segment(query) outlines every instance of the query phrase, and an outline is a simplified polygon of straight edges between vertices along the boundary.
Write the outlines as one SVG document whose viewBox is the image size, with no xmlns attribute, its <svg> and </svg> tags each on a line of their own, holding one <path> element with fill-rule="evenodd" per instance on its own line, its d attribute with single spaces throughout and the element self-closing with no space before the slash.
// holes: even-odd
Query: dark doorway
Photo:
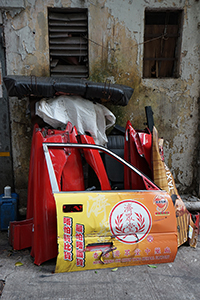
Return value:
<svg viewBox="0 0 200 300">
<path fill-rule="evenodd" d="M 12 187 L 12 193 L 14 188 L 13 176 L 11 146 L 10 121 L 9 114 L 9 104 L 6 89 L 3 85 L 3 78 L 6 74 L 4 41 L 3 34 L 3 28 L 4 27 L 0 26 L 0 194 L 4 193 L 4 188 L 7 184 Z"/>
</svg>

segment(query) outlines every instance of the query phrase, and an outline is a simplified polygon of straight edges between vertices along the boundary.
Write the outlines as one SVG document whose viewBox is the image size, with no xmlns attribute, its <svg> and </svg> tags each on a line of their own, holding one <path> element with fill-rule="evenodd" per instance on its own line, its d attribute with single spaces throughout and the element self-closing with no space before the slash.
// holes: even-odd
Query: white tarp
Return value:
<svg viewBox="0 0 200 300">
<path fill-rule="evenodd" d="M 79 96 L 67 96 L 63 95 L 55 98 L 49 99 L 44 98 L 36 103 L 36 114 L 44 120 L 48 124 L 55 128 L 61 127 L 62 130 L 69 121 L 75 126 L 80 134 L 85 134 L 85 132 L 89 132 L 93 138 L 96 144 L 103 145 L 104 147 L 107 142 L 106 130 L 115 124 L 116 119 L 113 113 L 108 109 L 104 106 L 98 103 L 94 103 Z"/>
</svg>

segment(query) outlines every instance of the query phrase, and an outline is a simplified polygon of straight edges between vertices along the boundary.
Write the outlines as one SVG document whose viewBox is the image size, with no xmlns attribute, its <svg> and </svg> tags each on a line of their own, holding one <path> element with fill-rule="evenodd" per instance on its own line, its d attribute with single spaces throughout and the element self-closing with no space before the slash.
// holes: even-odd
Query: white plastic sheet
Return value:
<svg viewBox="0 0 200 300">
<path fill-rule="evenodd" d="M 58 97 L 50 99 L 43 98 L 38 102 L 36 104 L 36 114 L 42 118 L 45 122 L 55 128 L 61 127 L 61 128 L 65 127 L 69 120 L 73 126 L 75 126 L 80 134 L 85 134 L 85 132 L 89 132 L 93 138 L 96 144 L 103 145 L 104 147 L 107 142 L 106 130 L 115 124 L 116 119 L 113 113 L 108 109 L 104 106 L 98 103 L 94 103 L 79 96 L 67 96 L 63 95 Z"/>
</svg>

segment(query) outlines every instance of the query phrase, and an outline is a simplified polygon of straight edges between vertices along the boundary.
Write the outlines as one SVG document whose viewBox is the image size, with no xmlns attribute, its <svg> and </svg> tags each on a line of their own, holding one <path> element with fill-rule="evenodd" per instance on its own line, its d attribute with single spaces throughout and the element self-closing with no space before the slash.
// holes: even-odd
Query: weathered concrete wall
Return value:
<svg viewBox="0 0 200 300">
<path fill-rule="evenodd" d="M 102 48 L 95 45 L 91 45 L 90 60 L 96 62 L 91 65 L 92 75 L 94 74 L 94 78 L 105 80 L 107 75 L 113 75 L 115 81 L 122 83 L 129 84 L 135 88 L 134 95 L 126 108 L 113 109 L 118 117 L 118 122 L 124 125 L 129 118 L 134 126 L 141 129 L 144 127 L 145 113 L 144 109 L 145 105 L 151 105 L 154 112 L 154 120 L 159 133 L 165 140 L 165 157 L 168 165 L 173 173 L 178 187 L 183 191 L 189 188 L 193 189 L 195 184 L 194 169 L 197 162 L 198 128 L 198 107 L 199 85 L 199 33 L 200 7 L 199 2 L 193 1 L 123 1 L 123 6 L 120 1 L 102 1 L 102 5 L 91 7 L 91 23 L 94 23 L 97 12 L 99 20 L 103 18 L 102 24 L 96 30 L 91 32 L 91 39 L 97 41 L 106 48 Z M 180 72 L 180 78 L 174 79 L 142 79 L 143 49 L 144 17 L 144 11 L 145 7 L 156 8 L 180 8 L 184 9 Z"/>
<path fill-rule="evenodd" d="M 174 175 L 177 186 L 181 192 L 192 190 L 198 185 L 196 176 L 198 133 L 198 107 L 200 68 L 200 62 L 199 58 L 200 6 L 199 1 L 191 0 L 170 0 L 166 1 L 158 0 L 114 0 L 75 0 L 71 1 L 28 0 L 24 2 L 24 9 L 12 10 L 5 10 L 3 17 L 5 32 L 7 63 L 7 74 L 49 76 L 48 22 L 47 17 L 47 7 L 71 7 L 88 8 L 89 18 L 89 49 L 90 79 L 98 81 L 110 80 L 117 83 L 122 83 L 134 87 L 135 91 L 127 107 L 110 107 L 116 115 L 118 124 L 125 126 L 129 118 L 135 128 L 143 129 L 145 120 L 145 105 L 151 105 L 154 112 L 154 121 L 159 133 L 166 141 L 164 146 L 166 162 Z M 184 15 L 181 52 L 180 77 L 175 79 L 142 79 L 144 20 L 144 12 L 146 7 L 151 8 L 178 8 L 184 10 Z M 27 101 L 10 98 L 15 181 L 17 190 L 26 189 L 28 178 L 28 168 L 31 138 L 31 123 L 25 112 Z M 25 204 L 25 198 L 21 203 Z"/>
</svg>

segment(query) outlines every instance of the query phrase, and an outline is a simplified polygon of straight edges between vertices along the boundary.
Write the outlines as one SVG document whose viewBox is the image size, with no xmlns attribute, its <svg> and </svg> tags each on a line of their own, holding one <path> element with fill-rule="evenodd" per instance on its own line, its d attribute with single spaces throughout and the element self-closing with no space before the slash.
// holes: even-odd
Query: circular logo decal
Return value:
<svg viewBox="0 0 200 300">
<path fill-rule="evenodd" d="M 151 228 L 152 222 L 150 213 L 146 207 L 142 204 L 134 200 L 124 200 L 115 205 L 111 211 L 109 218 L 110 229 L 113 235 L 119 240 L 124 243 L 134 244 L 143 240 L 148 234 Z"/>
<path fill-rule="evenodd" d="M 163 197 L 164 196 L 158 195 L 154 198 L 153 203 L 156 204 L 157 208 L 157 209 L 159 212 L 163 212 L 166 211 L 166 210 L 168 206 L 168 200 Z"/>
</svg>

